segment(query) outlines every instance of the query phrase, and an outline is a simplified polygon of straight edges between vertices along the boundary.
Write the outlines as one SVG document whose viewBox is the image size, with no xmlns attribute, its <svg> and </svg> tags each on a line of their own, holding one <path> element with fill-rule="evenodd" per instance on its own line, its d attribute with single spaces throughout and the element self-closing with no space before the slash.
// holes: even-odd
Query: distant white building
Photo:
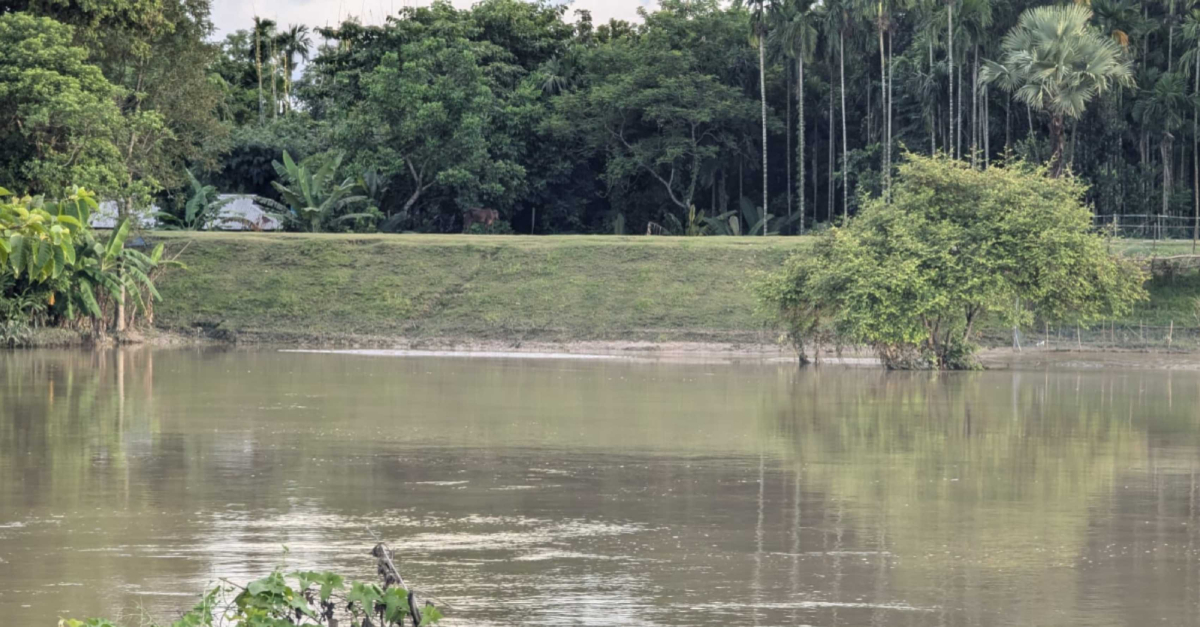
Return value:
<svg viewBox="0 0 1200 627">
<path fill-rule="evenodd" d="M 114 201 L 103 201 L 98 203 L 98 209 L 90 215 L 89 224 L 92 228 L 101 229 L 112 229 L 117 225 L 119 216 L 118 202 Z M 157 227 L 160 222 L 153 216 L 161 210 L 156 206 L 149 207 L 151 208 L 135 211 L 133 215 L 138 219 L 139 226 L 144 229 L 152 229 Z"/>
<path fill-rule="evenodd" d="M 255 203 L 253 195 L 224 194 L 218 197 L 223 200 L 229 198 L 234 199 L 222 209 L 219 220 L 207 226 L 205 230 L 249 231 L 278 231 L 283 229 L 278 219 L 271 216 Z M 98 209 L 91 214 L 89 221 L 90 227 L 107 230 L 114 228 L 118 222 L 119 211 L 117 201 L 105 201 L 98 203 Z M 141 228 L 151 230 L 160 226 L 160 221 L 154 216 L 161 211 L 157 205 L 134 212 Z"/>
<path fill-rule="evenodd" d="M 210 230 L 223 230 L 240 231 L 244 230 L 273 231 L 281 230 L 282 226 L 278 220 L 267 213 L 255 203 L 253 195 L 224 194 L 219 196 L 220 199 L 234 198 L 234 200 L 224 207 L 220 215 L 221 219 L 218 224 L 210 226 Z"/>
</svg>

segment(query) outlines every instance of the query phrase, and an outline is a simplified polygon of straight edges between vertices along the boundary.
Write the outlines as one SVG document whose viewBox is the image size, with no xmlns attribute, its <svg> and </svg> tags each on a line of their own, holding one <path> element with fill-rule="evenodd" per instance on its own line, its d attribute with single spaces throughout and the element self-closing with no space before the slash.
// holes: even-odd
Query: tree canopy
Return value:
<svg viewBox="0 0 1200 627">
<path fill-rule="evenodd" d="M 88 78 L 82 92 L 114 104 L 120 117 L 86 132 L 109 138 L 118 155 L 105 158 L 106 181 L 77 172 L 59 177 L 93 185 L 100 195 L 144 206 L 153 196 L 171 211 L 185 212 L 189 171 L 221 192 L 247 192 L 280 201 L 273 164 L 286 150 L 298 161 L 327 152 L 345 154 L 338 180 L 376 172 L 386 190 L 374 205 L 384 219 L 339 227 L 443 232 L 461 230 L 463 210 L 493 207 L 516 231 L 537 233 L 642 231 L 654 223 L 679 234 L 706 219 L 735 224 L 722 232 L 747 233 L 761 220 L 764 233 L 798 234 L 820 223 L 843 221 L 874 197 L 888 198 L 900 153 L 945 154 L 979 169 L 1018 159 L 1078 178 L 1098 219 L 1121 214 L 1161 226 L 1200 213 L 1200 14 L 1180 3 L 1096 0 L 1086 5 L 1045 6 L 1028 0 L 961 0 L 913 3 L 788 0 L 663 0 L 631 22 L 596 23 L 589 14 L 549 0 L 482 0 L 465 9 L 444 0 L 402 9 L 373 26 L 353 18 L 332 26 L 280 24 L 261 16 L 214 43 L 209 0 L 0 1 L 0 14 L 46 19 L 66 29 L 35 40 L 51 57 L 59 47 L 73 49 L 75 81 L 99 71 L 110 91 Z M 31 171 L 33 135 L 16 142 L 11 118 L 0 162 Z M 30 59 L 12 57 L 0 72 L 27 72 Z"/>
<path fill-rule="evenodd" d="M 5 112 L 0 118 L 0 186 L 37 193 L 60 194 L 71 182 L 99 189 L 113 190 L 126 175 L 115 142 L 124 123 L 114 99 L 120 91 L 106 79 L 97 67 L 87 63 L 88 50 L 72 44 L 72 29 L 51 19 L 34 17 L 23 13 L 0 15 L 0 110 Z"/>
</svg>

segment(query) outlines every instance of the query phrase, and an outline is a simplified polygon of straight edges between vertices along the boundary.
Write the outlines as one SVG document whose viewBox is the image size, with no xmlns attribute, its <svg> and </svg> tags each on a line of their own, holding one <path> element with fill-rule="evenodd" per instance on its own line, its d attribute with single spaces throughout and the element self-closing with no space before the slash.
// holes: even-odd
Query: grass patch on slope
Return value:
<svg viewBox="0 0 1200 627">
<path fill-rule="evenodd" d="M 773 339 L 755 315 L 755 299 L 747 288 L 753 272 L 775 268 L 793 249 L 810 244 L 811 238 L 751 237 L 696 238 L 589 236 L 342 235 L 224 233 L 152 233 L 149 239 L 165 241 L 190 268 L 186 271 L 172 270 L 161 283 L 164 300 L 156 309 L 158 324 L 177 329 L 205 327 L 268 339 L 312 339 L 349 336 L 451 337 L 511 340 L 558 340 L 743 341 Z M 1119 323 L 1200 327 L 1194 302 L 1200 295 L 1200 275 L 1194 272 L 1150 281 L 1151 299 Z M 1114 240 L 1114 248 L 1126 254 L 1166 256 L 1191 253 L 1191 243 Z"/>
<path fill-rule="evenodd" d="M 564 339 L 743 340 L 761 332 L 754 314 L 754 298 L 746 288 L 751 273 L 778 265 L 801 242 L 794 238 L 678 238 L 566 236 L 556 237 L 512 237 L 405 235 L 155 234 L 188 265 L 188 271 L 172 271 L 162 282 L 163 301 L 156 309 L 158 323 L 175 328 L 203 326 L 266 336 L 402 335 L 410 337 L 470 337 L 486 339 Z"/>
</svg>

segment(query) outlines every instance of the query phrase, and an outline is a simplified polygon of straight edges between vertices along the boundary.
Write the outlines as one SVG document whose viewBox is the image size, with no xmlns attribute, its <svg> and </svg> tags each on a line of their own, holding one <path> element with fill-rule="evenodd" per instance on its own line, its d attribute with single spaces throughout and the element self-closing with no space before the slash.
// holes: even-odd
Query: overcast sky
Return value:
<svg viewBox="0 0 1200 627">
<path fill-rule="evenodd" d="M 351 16 L 359 16 L 364 23 L 376 24 L 405 6 L 427 5 L 431 0 L 214 0 L 212 15 L 219 37 L 236 30 L 249 28 L 255 15 L 271 19 L 283 27 L 289 24 L 302 24 L 313 26 L 335 25 L 342 19 Z M 637 7 L 655 5 L 658 0 L 573 0 L 572 9 L 590 9 L 597 24 L 606 22 L 611 18 L 635 20 Z M 454 5 L 463 8 L 468 7 L 478 0 L 452 0 Z"/>
</svg>

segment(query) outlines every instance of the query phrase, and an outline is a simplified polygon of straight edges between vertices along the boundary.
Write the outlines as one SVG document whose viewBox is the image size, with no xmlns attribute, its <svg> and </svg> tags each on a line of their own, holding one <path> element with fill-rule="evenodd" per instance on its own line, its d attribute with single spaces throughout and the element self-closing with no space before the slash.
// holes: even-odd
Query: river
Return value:
<svg viewBox="0 0 1200 627">
<path fill-rule="evenodd" d="M 333 569 L 373 579 L 374 563 L 367 554 L 377 535 L 394 546 L 406 579 L 447 606 L 448 625 L 905 625 L 972 626 L 1197 624 L 1200 620 L 1200 373 L 1118 369 L 1020 371 L 944 374 L 833 368 L 799 370 L 787 364 L 690 364 L 635 361 L 342 355 L 230 350 L 144 350 L 0 352 L 0 626 L 53 626 L 59 617 L 110 616 L 137 626 L 142 615 L 168 622 L 220 576 L 242 583 L 274 569 Z"/>
</svg>

